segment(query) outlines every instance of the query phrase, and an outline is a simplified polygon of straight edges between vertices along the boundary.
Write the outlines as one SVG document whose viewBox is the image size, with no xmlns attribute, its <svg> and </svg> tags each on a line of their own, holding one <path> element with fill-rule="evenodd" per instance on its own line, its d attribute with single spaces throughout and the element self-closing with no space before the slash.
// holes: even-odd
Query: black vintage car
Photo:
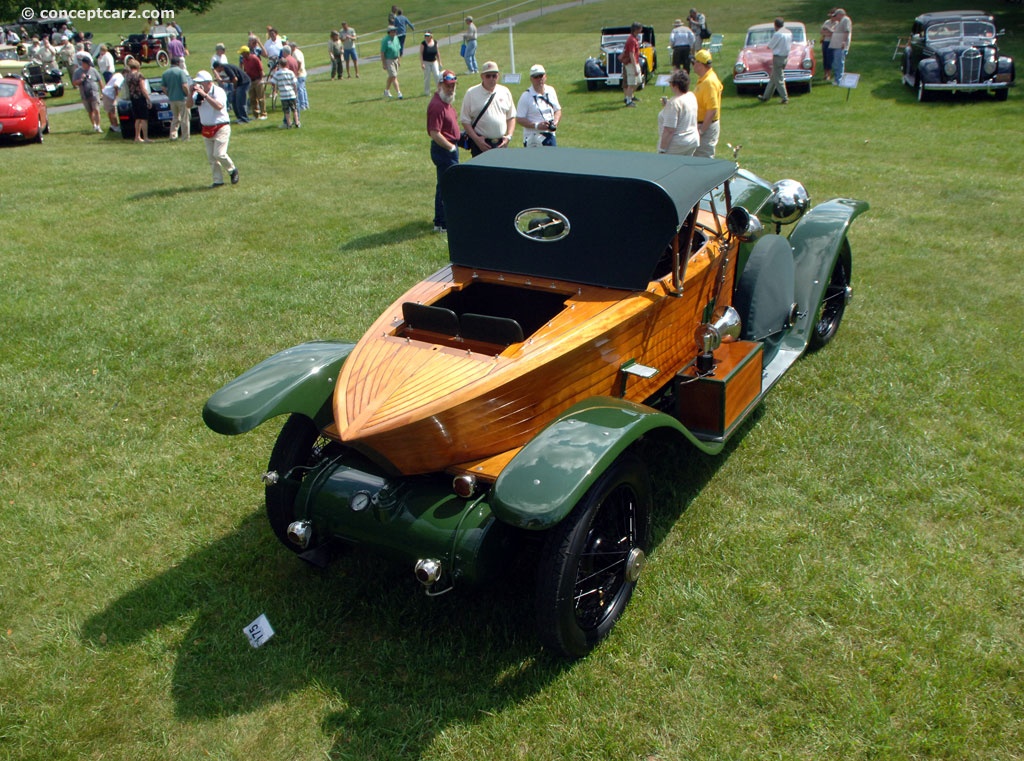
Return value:
<svg viewBox="0 0 1024 761">
<path fill-rule="evenodd" d="M 148 82 L 151 90 L 148 126 L 148 133 L 150 137 L 161 135 L 169 135 L 172 113 L 169 101 L 160 78 L 148 78 Z M 122 98 L 117 101 L 117 109 L 118 119 L 121 126 L 121 134 L 124 139 L 134 139 L 134 120 L 132 116 L 131 101 Z M 190 132 L 197 135 L 201 128 L 197 107 L 193 104 L 191 108 L 190 119 Z"/>
<path fill-rule="evenodd" d="M 6 45 L 0 44 L 0 76 L 16 76 L 25 80 L 28 86 L 40 97 L 61 97 L 64 93 L 64 85 L 62 73 L 55 63 L 44 65 L 35 60 L 31 60 L 24 45 Z"/>
<path fill-rule="evenodd" d="M 998 100 L 1006 100 L 1015 78 L 1014 62 L 1012 58 L 1000 55 L 997 44 L 997 30 L 992 16 L 982 11 L 945 11 L 922 14 L 915 19 L 911 34 L 904 46 L 901 68 L 904 83 L 915 89 L 919 101 L 925 101 L 936 91 L 966 92 L 977 91 L 991 91 Z"/>
<path fill-rule="evenodd" d="M 593 91 L 598 89 L 602 84 L 614 87 L 621 87 L 623 75 L 619 56 L 623 51 L 627 38 L 632 34 L 630 26 L 606 27 L 601 30 L 600 57 L 587 57 L 584 66 L 584 74 L 588 90 Z M 640 40 L 641 78 L 639 89 L 643 88 L 657 68 L 657 55 L 655 47 L 655 35 L 653 27 L 644 25 Z"/>
</svg>

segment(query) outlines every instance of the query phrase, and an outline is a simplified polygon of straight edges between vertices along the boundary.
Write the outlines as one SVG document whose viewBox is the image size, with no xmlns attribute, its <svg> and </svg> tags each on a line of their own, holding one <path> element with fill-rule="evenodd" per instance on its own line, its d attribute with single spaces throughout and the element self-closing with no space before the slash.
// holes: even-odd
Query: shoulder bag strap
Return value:
<svg viewBox="0 0 1024 761">
<path fill-rule="evenodd" d="M 497 92 L 492 92 L 490 96 L 484 106 L 476 117 L 471 124 L 471 127 L 475 130 L 477 124 L 489 107 L 495 96 Z"/>
</svg>

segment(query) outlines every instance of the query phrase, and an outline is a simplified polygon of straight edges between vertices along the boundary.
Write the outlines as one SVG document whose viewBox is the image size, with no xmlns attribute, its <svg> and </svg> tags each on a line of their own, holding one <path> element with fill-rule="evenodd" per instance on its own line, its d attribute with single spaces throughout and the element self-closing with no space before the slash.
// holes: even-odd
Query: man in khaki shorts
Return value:
<svg viewBox="0 0 1024 761">
<path fill-rule="evenodd" d="M 640 82 L 641 72 L 639 40 L 643 27 L 639 22 L 634 22 L 631 27 L 631 32 L 625 43 L 623 51 L 620 55 L 620 61 L 622 65 L 623 80 L 623 87 L 625 98 L 625 106 L 634 108 L 638 100 L 634 98 L 634 93 Z"/>
</svg>

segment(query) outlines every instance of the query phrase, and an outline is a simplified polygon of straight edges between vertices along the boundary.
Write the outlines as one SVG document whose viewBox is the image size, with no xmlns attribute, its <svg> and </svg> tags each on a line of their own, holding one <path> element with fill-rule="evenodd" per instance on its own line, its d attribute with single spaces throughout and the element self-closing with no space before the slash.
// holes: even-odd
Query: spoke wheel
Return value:
<svg viewBox="0 0 1024 761">
<path fill-rule="evenodd" d="M 627 455 L 615 462 L 592 486 L 566 519 L 550 531 L 538 569 L 537 596 L 537 624 L 540 641 L 552 652 L 572 658 L 585 656 L 610 632 L 627 605 L 640 575 L 650 543 L 650 519 L 651 497 L 650 480 L 645 466 L 637 457 Z"/>
<path fill-rule="evenodd" d="M 304 551 L 287 539 L 288 525 L 296 519 L 295 505 L 302 479 L 308 468 L 319 460 L 322 442 L 317 426 L 307 416 L 294 414 L 289 417 L 277 439 L 269 461 L 268 472 L 277 476 L 267 481 L 265 491 L 266 511 L 271 526 L 275 534 L 284 545 L 296 553 Z"/>
<path fill-rule="evenodd" d="M 167 52 L 160 50 L 156 55 L 156 63 L 163 68 L 167 68 L 170 63 L 170 58 Z"/>
<path fill-rule="evenodd" d="M 845 309 L 848 298 L 848 290 L 850 283 L 850 274 L 842 254 L 837 260 L 817 311 L 809 344 L 809 351 L 816 351 L 829 343 L 838 331 Z"/>
</svg>

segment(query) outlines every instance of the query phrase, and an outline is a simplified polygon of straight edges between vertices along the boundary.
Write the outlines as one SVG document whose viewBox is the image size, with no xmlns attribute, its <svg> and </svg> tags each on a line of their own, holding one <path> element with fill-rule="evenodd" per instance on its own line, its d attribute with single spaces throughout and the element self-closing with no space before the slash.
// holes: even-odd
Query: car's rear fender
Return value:
<svg viewBox="0 0 1024 761">
<path fill-rule="evenodd" d="M 542 530 L 554 526 L 567 515 L 590 487 L 616 458 L 645 434 L 658 429 L 668 429 L 680 433 L 702 451 L 713 454 L 721 450 L 723 444 L 699 441 L 676 418 L 644 405 L 609 397 L 593 397 L 573 406 L 524 446 L 502 471 L 495 483 L 490 497 L 491 509 L 500 520 L 523 529 Z"/>
<path fill-rule="evenodd" d="M 302 344 L 280 352 L 268 358 L 225 385 L 210 398 L 204 407 L 203 419 L 212 430 L 227 435 L 243 433 L 253 429 L 268 419 L 284 414 L 298 413 L 306 415 L 321 427 L 330 422 L 332 414 L 330 403 L 340 368 L 355 345 L 350 343 L 319 341 Z"/>
<path fill-rule="evenodd" d="M 867 201 L 841 198 L 828 201 L 814 207 L 799 220 L 788 239 L 794 253 L 795 273 L 795 298 L 798 309 L 798 315 L 792 329 L 783 341 L 784 348 L 802 352 L 809 343 L 817 308 L 825 291 L 838 258 L 844 255 L 847 274 L 852 273 L 849 247 L 844 245 L 849 227 L 853 220 L 869 208 Z"/>
</svg>

